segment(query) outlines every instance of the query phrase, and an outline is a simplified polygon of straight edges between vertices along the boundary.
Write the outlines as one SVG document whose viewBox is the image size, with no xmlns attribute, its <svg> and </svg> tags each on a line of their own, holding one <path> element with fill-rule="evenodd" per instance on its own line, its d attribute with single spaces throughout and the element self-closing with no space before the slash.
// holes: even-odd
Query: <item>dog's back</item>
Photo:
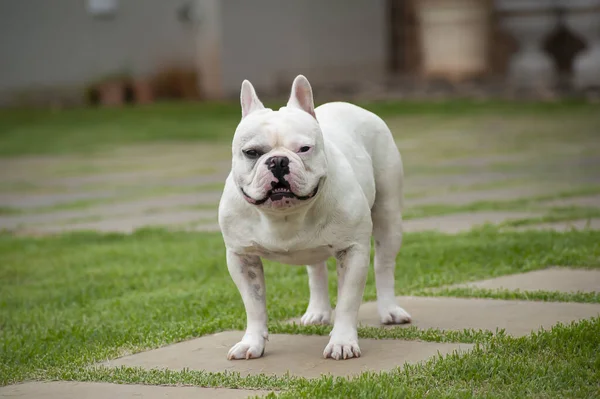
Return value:
<svg viewBox="0 0 600 399">
<path fill-rule="evenodd" d="M 319 106 L 315 110 L 325 140 L 336 147 L 347 159 L 367 196 L 369 191 L 367 187 L 375 183 L 375 189 L 380 196 L 391 188 L 390 186 L 397 186 L 393 193 L 395 197 L 402 196 L 402 188 L 403 168 L 401 158 L 393 137 L 386 123 L 377 115 L 367 110 L 352 104 L 343 102 L 331 102 Z"/>
</svg>

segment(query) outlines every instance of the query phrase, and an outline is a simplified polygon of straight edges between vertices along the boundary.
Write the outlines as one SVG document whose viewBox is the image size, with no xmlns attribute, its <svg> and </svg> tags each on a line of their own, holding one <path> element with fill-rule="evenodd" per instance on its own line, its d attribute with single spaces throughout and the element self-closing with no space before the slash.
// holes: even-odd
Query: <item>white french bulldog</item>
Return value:
<svg viewBox="0 0 600 399">
<path fill-rule="evenodd" d="M 402 202 L 403 168 L 401 158 L 390 131 L 382 119 L 370 112 L 354 105 L 340 102 L 328 103 L 314 109 L 311 85 L 301 74 L 294 80 L 288 105 L 276 111 L 263 107 L 250 81 L 243 81 L 241 89 L 242 118 L 233 137 L 232 165 L 219 206 L 219 222 L 225 242 L 228 270 L 242 297 L 247 316 L 247 328 L 242 340 L 229 350 L 228 359 L 248 359 L 262 357 L 268 337 L 264 274 L 261 258 L 297 265 L 307 265 L 310 291 L 309 305 L 300 322 L 305 325 L 330 323 L 332 310 L 329 301 L 326 261 L 333 256 L 337 259 L 338 298 L 333 329 L 323 355 L 337 360 L 361 356 L 357 333 L 357 317 L 363 294 L 370 260 L 371 235 L 375 240 L 375 269 L 378 310 L 382 324 L 409 323 L 411 316 L 396 303 L 394 292 L 394 269 L 402 238 Z"/>
</svg>

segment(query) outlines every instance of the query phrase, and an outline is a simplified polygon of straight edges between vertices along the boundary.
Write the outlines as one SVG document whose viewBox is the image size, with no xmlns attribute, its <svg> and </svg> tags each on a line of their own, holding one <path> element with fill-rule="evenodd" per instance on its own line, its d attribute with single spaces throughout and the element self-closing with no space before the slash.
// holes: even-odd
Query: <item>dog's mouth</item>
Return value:
<svg viewBox="0 0 600 399">
<path fill-rule="evenodd" d="M 291 198 L 303 201 L 307 200 L 314 197 L 318 192 L 320 180 L 312 192 L 305 196 L 299 196 L 293 193 L 290 187 L 288 182 L 279 180 L 281 181 L 271 183 L 272 189 L 267 192 L 266 196 L 262 199 L 258 200 L 254 199 L 249 196 L 244 192 L 242 187 L 241 190 L 243 194 L 249 202 L 255 205 L 260 205 L 264 203 L 268 200 L 271 200 L 272 202 L 279 201 L 283 200 L 287 198 Z"/>
<path fill-rule="evenodd" d="M 272 201 L 276 201 L 281 200 L 285 198 L 296 198 L 297 196 L 293 193 L 289 187 L 289 184 L 275 183 L 273 181 L 272 186 L 273 188 L 268 192 L 266 197 L 272 200 Z"/>
</svg>

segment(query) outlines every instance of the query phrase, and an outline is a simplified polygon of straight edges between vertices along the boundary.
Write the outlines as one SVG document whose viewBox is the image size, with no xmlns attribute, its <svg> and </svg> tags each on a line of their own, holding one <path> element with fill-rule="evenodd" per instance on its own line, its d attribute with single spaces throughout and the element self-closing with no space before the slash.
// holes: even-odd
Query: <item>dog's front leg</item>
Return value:
<svg viewBox="0 0 600 399">
<path fill-rule="evenodd" d="M 266 341 L 268 336 L 264 274 L 262 262 L 258 256 L 246 256 L 236 254 L 228 250 L 227 253 L 227 261 L 229 272 L 241 295 L 245 307 L 247 319 L 246 331 L 241 341 L 232 347 L 229 351 L 227 357 L 229 360 L 258 358 L 263 355 Z"/>
<path fill-rule="evenodd" d="M 336 253 L 337 267 L 342 269 L 340 275 L 343 275 L 343 283 L 339 292 L 336 308 L 334 326 L 330 334 L 330 340 L 323 353 L 325 358 L 330 357 L 337 360 L 361 356 L 358 341 L 357 328 L 358 318 L 358 312 L 364 291 L 369 262 L 369 246 L 367 241 L 366 245 L 357 244 Z"/>
</svg>

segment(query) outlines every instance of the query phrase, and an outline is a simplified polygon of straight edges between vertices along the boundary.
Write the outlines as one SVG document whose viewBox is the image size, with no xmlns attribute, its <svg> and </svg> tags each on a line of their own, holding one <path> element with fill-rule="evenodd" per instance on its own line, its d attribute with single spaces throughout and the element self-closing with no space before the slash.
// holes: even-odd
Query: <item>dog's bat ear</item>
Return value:
<svg viewBox="0 0 600 399">
<path fill-rule="evenodd" d="M 240 99 L 242 111 L 242 119 L 251 113 L 257 110 L 264 109 L 264 106 L 257 96 L 255 90 L 253 86 L 247 79 L 242 82 L 241 90 Z"/>
<path fill-rule="evenodd" d="M 293 107 L 298 108 L 308 113 L 316 118 L 314 110 L 314 104 L 312 90 L 310 84 L 306 78 L 302 75 L 298 75 L 294 80 L 292 86 L 290 98 L 287 104 L 288 107 Z"/>
</svg>

